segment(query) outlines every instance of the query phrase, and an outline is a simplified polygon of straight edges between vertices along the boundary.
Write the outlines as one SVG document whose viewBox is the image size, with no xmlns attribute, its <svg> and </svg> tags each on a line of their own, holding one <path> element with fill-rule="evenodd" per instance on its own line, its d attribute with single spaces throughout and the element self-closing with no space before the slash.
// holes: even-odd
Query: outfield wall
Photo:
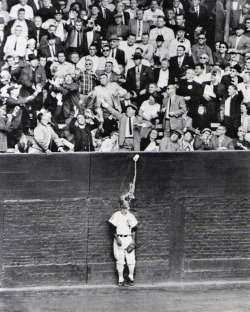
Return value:
<svg viewBox="0 0 250 312">
<path fill-rule="evenodd" d="M 0 154 L 0 283 L 1 287 L 54 285 L 111 284 L 116 281 L 115 264 L 112 252 L 112 238 L 107 220 L 118 208 L 118 197 L 126 190 L 134 175 L 133 153 L 106 154 L 90 153 L 74 153 L 76 154 L 30 155 Z M 188 280 L 235 279 L 248 279 L 250 275 L 250 152 L 191 152 L 189 153 L 141 153 L 137 165 L 136 200 L 132 208 L 139 221 L 137 237 L 137 257 L 136 282 L 147 283 Z"/>
</svg>

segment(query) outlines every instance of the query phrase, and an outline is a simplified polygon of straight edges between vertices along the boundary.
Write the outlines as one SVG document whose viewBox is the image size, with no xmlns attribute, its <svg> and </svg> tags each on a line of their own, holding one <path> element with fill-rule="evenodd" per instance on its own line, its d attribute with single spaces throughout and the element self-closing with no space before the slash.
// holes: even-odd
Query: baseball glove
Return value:
<svg viewBox="0 0 250 312">
<path fill-rule="evenodd" d="M 131 242 L 126 249 L 127 252 L 130 253 L 135 249 L 135 243 L 133 242 Z"/>
</svg>

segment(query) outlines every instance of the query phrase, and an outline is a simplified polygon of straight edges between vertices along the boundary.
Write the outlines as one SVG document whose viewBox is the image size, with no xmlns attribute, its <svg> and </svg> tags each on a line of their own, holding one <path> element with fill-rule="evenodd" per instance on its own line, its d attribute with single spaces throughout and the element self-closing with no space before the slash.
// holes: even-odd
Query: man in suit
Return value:
<svg viewBox="0 0 250 312">
<path fill-rule="evenodd" d="M 250 17 L 250 5 L 247 1 L 246 3 L 244 3 L 241 10 L 231 10 L 230 13 L 230 29 L 234 31 L 238 24 L 244 24 L 246 19 Z"/>
<path fill-rule="evenodd" d="M 27 19 L 25 19 L 25 13 L 24 9 L 20 8 L 18 12 L 18 16 L 17 19 L 9 21 L 7 25 L 5 27 L 4 32 L 6 37 L 14 33 L 15 27 L 17 26 L 21 26 L 23 30 L 23 36 L 31 38 L 31 37 L 34 38 L 35 32 L 35 26 L 33 22 Z"/>
<path fill-rule="evenodd" d="M 119 42 L 119 37 L 118 39 L 117 35 L 114 34 L 110 36 L 109 41 L 111 49 L 111 57 L 115 58 L 118 64 L 125 66 L 125 55 L 124 51 L 118 48 Z"/>
<path fill-rule="evenodd" d="M 234 52 L 238 53 L 240 57 L 238 61 L 242 61 L 243 57 L 242 56 L 246 53 L 250 52 L 250 38 L 244 34 L 245 30 L 245 25 L 243 24 L 239 24 L 236 29 L 236 34 L 234 35 L 229 36 L 228 43 L 229 48 L 228 53 L 233 52 Z"/>
<path fill-rule="evenodd" d="M 102 74 L 106 74 L 108 78 L 108 82 L 110 83 L 113 82 L 117 82 L 119 79 L 119 75 L 115 74 L 113 70 L 113 65 L 112 61 L 107 61 L 105 65 L 105 69 L 104 71 L 102 70 L 96 70 L 98 71 L 96 73 L 99 78 Z"/>
<path fill-rule="evenodd" d="M 170 68 L 169 66 L 170 74 L 170 83 L 175 83 L 179 81 L 180 81 L 181 77 L 185 75 L 186 69 L 188 67 L 193 67 L 194 65 L 192 58 L 188 56 L 185 54 L 186 50 L 185 51 L 185 46 L 181 45 L 178 45 L 177 50 L 177 56 L 170 58 Z"/>
<path fill-rule="evenodd" d="M 46 82 L 46 74 L 44 68 L 40 66 L 38 62 L 38 59 L 34 54 L 32 55 L 33 54 L 29 55 L 29 65 L 22 68 L 20 72 L 20 75 L 18 80 L 22 87 L 20 91 L 20 95 L 24 97 L 26 97 L 34 93 L 33 85 L 34 87 L 38 84 L 42 86 L 43 88 Z"/>
<path fill-rule="evenodd" d="M 124 25 L 128 25 L 129 23 L 130 18 L 130 14 L 128 12 L 124 11 L 125 7 L 123 3 L 124 2 L 117 2 L 116 7 L 116 8 L 113 13 L 114 15 L 119 14 L 121 15 L 122 20 L 122 24 Z"/>
<path fill-rule="evenodd" d="M 114 15 L 114 24 L 109 25 L 108 28 L 106 36 L 106 37 L 109 41 L 111 35 L 118 35 L 116 36 L 122 39 L 120 40 L 126 40 L 128 36 L 129 32 L 129 28 L 128 26 L 123 24 L 122 21 L 122 14 L 118 13 Z"/>
<path fill-rule="evenodd" d="M 142 40 L 142 35 L 145 34 L 149 34 L 150 30 L 150 26 L 149 23 L 143 20 L 144 11 L 142 9 L 138 9 L 136 13 L 136 18 L 129 21 L 129 33 L 136 35 L 136 41 L 139 42 Z"/>
<path fill-rule="evenodd" d="M 126 113 L 121 113 L 117 111 L 110 106 L 104 101 L 102 101 L 102 106 L 118 119 L 119 123 L 119 143 L 120 151 L 140 151 L 140 131 L 142 126 L 143 128 L 142 118 L 137 116 L 138 108 L 134 104 L 130 103 L 126 109 Z"/>
<path fill-rule="evenodd" d="M 34 37 L 32 37 L 36 40 L 36 44 L 37 48 L 39 48 L 41 39 L 42 37 L 47 35 L 47 31 L 46 30 L 42 28 L 42 20 L 40 16 L 35 16 L 33 20 L 33 21 L 35 25 L 35 28 Z"/>
<path fill-rule="evenodd" d="M 233 150 L 234 148 L 233 140 L 227 136 L 225 135 L 227 130 L 226 129 L 224 126 L 220 125 L 216 130 L 216 135 L 212 136 L 211 139 L 212 150 L 217 150 L 221 151 L 226 150 Z"/>
<path fill-rule="evenodd" d="M 99 8 L 99 12 L 98 15 L 96 19 L 96 24 L 100 25 L 101 29 L 101 31 L 100 35 L 105 39 L 106 39 L 106 35 L 108 27 L 112 22 L 113 21 L 113 17 L 112 14 L 108 8 L 107 10 L 108 0 L 101 0 Z"/>
<path fill-rule="evenodd" d="M 83 50 L 87 51 L 88 53 L 88 47 L 84 47 L 83 37 L 84 35 L 84 29 L 83 22 L 81 19 L 77 19 L 74 25 L 69 32 L 68 37 L 65 43 L 65 49 L 70 53 L 74 51 L 78 52 L 81 57 L 83 54 Z"/>
<path fill-rule="evenodd" d="M 190 68 L 186 70 L 186 79 L 182 79 L 179 84 L 178 95 L 179 95 L 183 96 L 187 106 L 188 112 L 188 116 L 192 118 L 197 115 L 199 103 L 200 105 L 202 98 L 202 88 L 200 84 L 194 81 L 194 79 L 195 71 Z"/>
<path fill-rule="evenodd" d="M 35 16 L 37 12 L 38 11 L 42 8 L 43 4 L 42 5 L 42 0 L 28 0 L 28 3 L 27 3 L 33 10 Z"/>
<path fill-rule="evenodd" d="M 59 45 L 56 41 L 57 37 L 52 33 L 50 33 L 47 35 L 48 45 L 42 48 L 40 46 L 40 51 L 41 55 L 47 58 L 47 60 L 51 61 L 53 62 L 56 58 L 59 52 L 63 51 L 63 48 L 60 42 Z"/>
<path fill-rule="evenodd" d="M 196 34 L 194 33 L 199 34 L 201 30 L 206 31 L 208 27 L 209 17 L 208 12 L 206 8 L 200 4 L 202 0 L 193 0 L 193 4 L 187 13 L 186 22 L 187 30 L 191 35 L 191 42 L 194 43 L 195 35 Z"/>
<path fill-rule="evenodd" d="M 220 82 L 220 72 L 216 70 L 213 70 L 211 74 L 211 78 L 209 80 L 202 83 L 203 94 L 203 98 L 202 102 L 205 107 L 206 107 L 207 113 L 209 117 L 210 123 L 215 123 L 219 122 L 218 118 L 219 114 L 219 104 L 222 98 L 225 96 L 226 92 L 225 86 L 221 83 Z"/>
<path fill-rule="evenodd" d="M 46 34 L 41 36 L 40 41 L 39 48 L 40 50 L 47 47 L 48 45 L 48 36 L 49 34 L 53 34 L 55 37 L 55 44 L 57 45 L 61 45 L 62 47 L 61 39 L 55 35 L 56 30 L 56 26 L 54 25 L 50 25 L 47 33 Z"/>
<path fill-rule="evenodd" d="M 181 96 L 176 95 L 176 85 L 168 85 L 166 92 L 167 97 L 163 98 L 162 113 L 164 113 L 163 122 L 164 136 L 166 136 L 170 137 L 170 131 L 173 130 L 182 130 L 183 128 L 182 116 L 186 111 L 186 104 L 184 98 Z"/>
<path fill-rule="evenodd" d="M 149 84 L 154 82 L 154 76 L 151 67 L 146 66 L 142 64 L 142 55 L 139 53 L 135 53 L 133 57 L 135 65 L 134 67 L 129 69 L 127 73 L 126 82 L 127 90 L 131 92 L 133 91 L 139 96 L 141 90 L 145 89 L 147 88 Z"/>
<path fill-rule="evenodd" d="M 237 138 L 237 133 L 239 125 L 240 127 L 241 121 L 241 114 L 240 105 L 243 99 L 243 96 L 241 91 L 240 90 L 237 94 L 237 88 L 234 84 L 230 84 L 228 87 L 228 96 L 221 101 L 220 108 L 220 112 L 221 120 L 224 126 L 226 127 L 227 131 L 227 135 L 231 138 Z"/>
</svg>

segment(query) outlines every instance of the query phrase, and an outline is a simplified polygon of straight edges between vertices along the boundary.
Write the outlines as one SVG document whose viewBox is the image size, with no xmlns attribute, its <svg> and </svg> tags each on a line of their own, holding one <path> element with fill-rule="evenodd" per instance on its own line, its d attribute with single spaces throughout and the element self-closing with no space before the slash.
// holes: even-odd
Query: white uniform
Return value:
<svg viewBox="0 0 250 312">
<path fill-rule="evenodd" d="M 128 211 L 125 215 L 120 212 L 122 211 L 118 211 L 113 214 L 109 220 L 110 223 L 116 227 L 116 231 L 117 235 L 122 243 L 121 247 L 117 245 L 116 239 L 114 239 L 114 255 L 117 262 L 117 267 L 118 273 L 122 273 L 124 268 L 125 262 L 125 258 L 131 274 L 134 270 L 135 264 L 135 250 L 129 253 L 125 250 L 132 241 L 132 229 L 136 226 L 138 222 L 133 214 Z"/>
</svg>

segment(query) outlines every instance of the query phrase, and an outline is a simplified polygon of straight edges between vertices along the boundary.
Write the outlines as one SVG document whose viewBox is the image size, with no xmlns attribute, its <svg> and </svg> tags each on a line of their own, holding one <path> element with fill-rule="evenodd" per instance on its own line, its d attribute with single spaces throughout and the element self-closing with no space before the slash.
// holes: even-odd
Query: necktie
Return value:
<svg viewBox="0 0 250 312">
<path fill-rule="evenodd" d="M 199 17 L 198 7 L 195 7 L 195 12 L 196 10 L 197 17 Z"/>
<path fill-rule="evenodd" d="M 138 65 L 137 68 L 137 73 L 140 74 L 140 69 Z"/>
<path fill-rule="evenodd" d="M 14 51 L 16 51 L 17 45 L 17 39 L 16 39 L 14 47 Z"/>
<path fill-rule="evenodd" d="M 107 9 L 103 8 L 103 18 L 106 19 L 106 10 Z"/>
<path fill-rule="evenodd" d="M 138 32 L 137 37 L 140 38 L 141 30 L 141 22 L 139 19 Z"/>
<path fill-rule="evenodd" d="M 80 47 L 80 33 L 81 32 L 77 31 L 77 48 Z"/>
<path fill-rule="evenodd" d="M 167 109 L 166 118 L 169 119 L 169 114 L 171 106 L 171 98 L 169 98 Z"/>
<path fill-rule="evenodd" d="M 114 54 L 114 50 L 112 48 L 112 58 L 116 57 L 115 56 Z"/>
<path fill-rule="evenodd" d="M 182 62 L 181 58 L 178 58 L 178 64 L 180 68 L 182 64 Z"/>
<path fill-rule="evenodd" d="M 132 126 L 131 117 L 129 117 L 129 134 L 132 135 Z"/>
</svg>

